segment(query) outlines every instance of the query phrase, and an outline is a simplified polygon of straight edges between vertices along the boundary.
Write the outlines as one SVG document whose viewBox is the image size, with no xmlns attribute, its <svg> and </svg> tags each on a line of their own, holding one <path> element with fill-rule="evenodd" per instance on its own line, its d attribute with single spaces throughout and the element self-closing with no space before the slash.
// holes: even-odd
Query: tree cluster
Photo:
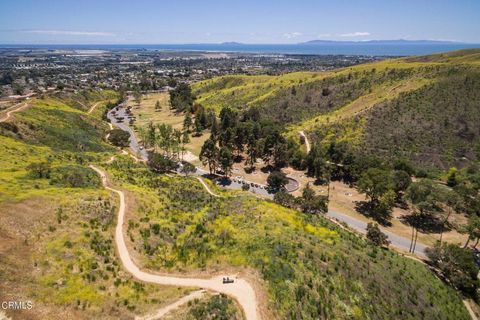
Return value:
<svg viewBox="0 0 480 320">
<path fill-rule="evenodd" d="M 240 161 L 246 157 L 246 163 L 250 169 L 253 169 L 258 159 L 262 159 L 267 166 L 271 166 L 278 171 L 280 168 L 290 165 L 298 168 L 302 166 L 305 156 L 300 150 L 298 143 L 294 139 L 285 138 L 282 134 L 283 127 L 268 120 L 262 120 L 258 111 L 256 108 L 251 108 L 241 114 L 235 110 L 230 108 L 223 108 L 220 113 L 220 117 L 219 121 L 214 117 L 208 117 L 211 119 L 210 123 L 211 136 L 204 144 L 202 148 L 201 157 L 202 161 L 209 166 L 211 172 L 215 172 L 216 169 L 220 167 L 224 172 L 228 172 L 234 160 Z"/>
<path fill-rule="evenodd" d="M 307 184 L 302 193 L 302 197 L 296 197 L 289 193 L 284 191 L 280 191 L 274 194 L 274 201 L 279 204 L 288 208 L 299 210 L 305 213 L 315 214 L 327 212 L 328 208 L 328 201 L 327 196 L 317 195 L 313 189 Z"/>
</svg>

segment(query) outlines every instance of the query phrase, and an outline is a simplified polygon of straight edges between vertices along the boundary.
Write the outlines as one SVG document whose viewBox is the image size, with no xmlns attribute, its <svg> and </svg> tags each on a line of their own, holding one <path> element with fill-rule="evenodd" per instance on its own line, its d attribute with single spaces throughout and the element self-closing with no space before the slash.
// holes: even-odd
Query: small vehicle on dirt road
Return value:
<svg viewBox="0 0 480 320">
<path fill-rule="evenodd" d="M 225 278 L 224 276 L 223 280 L 223 284 L 225 284 L 234 283 L 234 279 L 232 279 L 228 277 Z"/>
</svg>

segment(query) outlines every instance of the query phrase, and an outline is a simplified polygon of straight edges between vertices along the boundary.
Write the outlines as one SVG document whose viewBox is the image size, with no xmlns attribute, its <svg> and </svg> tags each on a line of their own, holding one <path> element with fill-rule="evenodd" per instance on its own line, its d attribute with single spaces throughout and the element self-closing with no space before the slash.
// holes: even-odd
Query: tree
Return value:
<svg viewBox="0 0 480 320">
<path fill-rule="evenodd" d="M 426 222 L 431 221 L 434 215 L 442 211 L 442 209 L 438 203 L 438 196 L 440 193 L 437 185 L 428 179 L 423 179 L 419 181 L 412 183 L 407 190 L 406 196 L 411 208 L 410 223 L 412 227 L 412 234 L 409 252 L 415 252 L 415 250 L 418 234 L 418 228 L 425 224 Z"/>
<path fill-rule="evenodd" d="M 157 136 L 156 129 L 156 128 L 152 122 L 151 121 L 148 125 L 147 130 L 147 141 L 146 145 L 150 147 L 154 147 L 154 152 L 156 149 L 156 145 L 157 139 L 156 134 Z"/>
<path fill-rule="evenodd" d="M 367 224 L 366 232 L 367 231 L 366 235 L 368 240 L 373 244 L 377 246 L 384 246 L 384 245 L 388 246 L 389 242 L 386 235 L 380 229 L 377 223 L 373 223 L 371 222 Z"/>
<path fill-rule="evenodd" d="M 146 128 L 144 127 L 139 127 L 138 130 L 139 137 L 144 148 L 146 148 L 148 143 L 148 132 Z"/>
<path fill-rule="evenodd" d="M 139 90 L 135 90 L 133 94 L 134 98 L 135 101 L 138 106 L 141 102 L 142 95 L 140 91 Z"/>
<path fill-rule="evenodd" d="M 274 194 L 274 202 L 281 205 L 285 207 L 294 209 L 297 205 L 297 201 L 295 197 L 291 194 L 287 192 L 283 191 L 280 191 Z"/>
<path fill-rule="evenodd" d="M 457 177 L 457 169 L 454 167 L 450 168 L 449 171 L 447 180 L 447 184 L 448 186 L 453 188 L 454 187 L 458 184 Z"/>
<path fill-rule="evenodd" d="M 220 130 L 219 126 L 215 113 L 210 110 L 209 115 L 209 121 L 210 125 L 211 137 L 215 140 L 216 140 L 219 134 L 219 130 Z"/>
<path fill-rule="evenodd" d="M 188 133 L 190 133 L 190 130 L 193 124 L 192 117 L 190 112 L 186 112 L 185 115 L 185 117 L 183 123 L 183 130 Z"/>
<path fill-rule="evenodd" d="M 470 215 L 480 213 L 480 198 L 478 185 L 477 184 L 467 180 L 465 180 L 460 182 L 454 187 L 454 191 L 458 194 L 460 198 L 459 205 L 459 209 L 465 213 L 465 214 Z"/>
<path fill-rule="evenodd" d="M 247 159 L 246 163 L 252 168 L 254 168 L 256 162 L 258 157 L 258 150 L 259 150 L 261 145 L 260 145 L 259 141 L 255 140 L 252 135 L 247 144 Z"/>
<path fill-rule="evenodd" d="M 187 131 L 183 131 L 182 138 L 182 142 L 184 145 L 189 143 L 190 141 L 190 137 Z"/>
<path fill-rule="evenodd" d="M 121 147 L 125 147 L 129 146 L 130 140 L 130 133 L 126 131 L 119 129 L 114 129 L 109 132 L 108 138 L 109 142 L 116 146 Z"/>
<path fill-rule="evenodd" d="M 162 109 L 160 102 L 157 100 L 155 104 L 155 111 L 161 111 Z"/>
<path fill-rule="evenodd" d="M 479 270 L 475 262 L 474 257 L 470 249 L 461 248 L 454 244 L 445 243 L 441 244 L 438 242 L 431 248 L 427 248 L 426 251 L 427 255 L 430 260 L 432 265 L 439 269 L 443 277 L 447 278 L 451 285 L 465 294 L 471 297 L 476 297 L 476 293 L 479 285 L 479 281 L 477 277 Z"/>
<path fill-rule="evenodd" d="M 195 172 L 196 171 L 196 167 L 192 164 L 188 162 L 184 161 L 183 160 L 182 165 L 180 171 L 187 176 L 190 174 Z"/>
<path fill-rule="evenodd" d="M 191 91 L 191 87 L 185 83 L 179 83 L 175 89 L 170 91 L 170 100 L 171 108 L 176 110 L 177 112 L 190 111 L 193 105 L 194 97 Z"/>
<path fill-rule="evenodd" d="M 372 203 L 378 202 L 379 197 L 381 196 L 389 190 L 392 189 L 392 183 L 390 173 L 386 170 L 381 169 L 377 168 L 370 168 L 362 175 L 358 182 L 358 189 L 367 195 Z"/>
<path fill-rule="evenodd" d="M 465 242 L 464 248 L 468 248 L 467 247 L 470 241 L 476 240 L 476 244 L 475 242 L 474 247 L 475 249 L 480 240 L 480 218 L 479 216 L 475 214 L 476 215 L 471 215 L 468 220 L 468 223 L 462 228 L 461 233 L 467 234 L 468 236 L 466 243 Z"/>
<path fill-rule="evenodd" d="M 194 136 L 197 136 L 198 137 L 202 135 L 203 128 L 200 122 L 201 121 L 195 120 L 194 124 L 195 128 L 195 132 Z"/>
<path fill-rule="evenodd" d="M 372 208 L 372 212 L 375 218 L 378 220 L 382 221 L 389 220 L 391 217 L 392 210 L 395 204 L 396 196 L 395 192 L 392 190 L 388 190 L 388 191 L 381 195 L 379 199 Z"/>
<path fill-rule="evenodd" d="M 393 174 L 393 188 L 397 196 L 397 199 L 400 199 L 401 196 L 404 191 L 406 191 L 409 186 L 412 182 L 410 175 L 405 171 L 401 170 L 395 170 Z"/>
<path fill-rule="evenodd" d="M 401 171 L 405 171 L 410 176 L 414 175 L 416 172 L 416 171 L 413 165 L 406 159 L 396 159 L 393 166 L 394 170 Z"/>
<path fill-rule="evenodd" d="M 229 176 L 231 173 L 233 165 L 233 157 L 232 153 L 229 148 L 224 146 L 220 149 L 219 156 L 219 164 L 221 169 L 224 173 L 225 176 Z"/>
<path fill-rule="evenodd" d="M 169 159 L 162 155 L 157 153 L 151 153 L 149 157 L 148 162 L 148 166 L 153 170 L 159 173 L 163 173 L 176 170 L 177 166 L 178 166 L 177 163 L 170 159 Z"/>
<path fill-rule="evenodd" d="M 302 212 L 307 213 L 314 214 L 327 212 L 328 208 L 328 200 L 326 196 L 316 195 L 315 191 L 311 188 L 309 182 L 302 192 L 302 196 L 300 200 L 300 205 Z"/>
<path fill-rule="evenodd" d="M 303 189 L 302 194 L 302 199 L 306 201 L 312 200 L 315 196 L 315 191 L 311 188 L 310 183 L 307 183 L 306 187 Z"/>
<path fill-rule="evenodd" d="M 227 129 L 228 128 L 232 128 L 236 127 L 237 121 L 237 114 L 233 109 L 226 107 L 227 108 L 222 108 L 220 112 L 220 128 L 222 131 Z"/>
<path fill-rule="evenodd" d="M 218 157 L 219 151 L 217 146 L 216 145 L 215 141 L 209 138 L 205 142 L 202 147 L 201 150 L 199 157 L 203 164 L 206 165 L 208 164 L 209 168 L 210 174 L 215 173 L 218 163 Z"/>
<path fill-rule="evenodd" d="M 455 191 L 449 190 L 442 195 L 444 205 L 446 206 L 445 210 L 447 213 L 444 219 L 443 218 L 440 234 L 439 242 L 442 243 L 443 234 L 445 229 L 449 222 L 448 221 L 450 216 L 454 211 L 458 211 L 459 210 L 461 206 L 461 202 L 460 197 Z"/>
<path fill-rule="evenodd" d="M 267 178 L 267 183 L 270 188 L 274 190 L 279 190 L 284 189 L 285 185 L 288 183 L 288 179 L 284 173 L 280 171 L 272 171 Z"/>
</svg>

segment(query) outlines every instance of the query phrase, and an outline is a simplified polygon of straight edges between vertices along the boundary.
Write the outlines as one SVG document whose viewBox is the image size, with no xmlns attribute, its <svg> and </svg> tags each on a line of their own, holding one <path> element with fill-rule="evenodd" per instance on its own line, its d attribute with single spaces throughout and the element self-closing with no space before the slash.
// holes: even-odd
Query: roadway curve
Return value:
<svg viewBox="0 0 480 320">
<path fill-rule="evenodd" d="M 97 167 L 90 165 L 90 167 L 100 175 L 104 187 L 109 190 L 118 194 L 120 199 L 117 222 L 115 233 L 115 240 L 121 262 L 126 270 L 139 280 L 146 282 L 165 285 L 192 287 L 198 287 L 216 292 L 223 293 L 232 297 L 241 305 L 247 320 L 256 320 L 261 319 L 258 310 L 258 304 L 255 292 L 249 282 L 241 278 L 235 278 L 235 283 L 223 284 L 222 279 L 229 275 L 221 275 L 209 279 L 197 278 L 190 278 L 175 276 L 166 276 L 149 273 L 142 271 L 138 267 L 133 261 L 128 251 L 123 235 L 123 228 L 125 212 L 125 196 L 123 191 L 110 187 L 108 184 L 106 173 Z"/>
</svg>

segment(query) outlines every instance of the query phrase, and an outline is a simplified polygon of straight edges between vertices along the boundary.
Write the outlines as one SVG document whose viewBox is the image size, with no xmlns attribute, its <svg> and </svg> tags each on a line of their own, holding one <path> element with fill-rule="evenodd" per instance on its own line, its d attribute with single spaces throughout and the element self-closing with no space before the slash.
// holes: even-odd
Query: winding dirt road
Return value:
<svg viewBox="0 0 480 320">
<path fill-rule="evenodd" d="M 171 311 L 195 299 L 199 299 L 202 298 L 206 291 L 202 290 L 198 290 L 191 293 L 181 298 L 175 302 L 164 307 L 153 313 L 152 314 L 140 317 L 135 317 L 135 320 L 152 320 L 159 319 Z"/>
<path fill-rule="evenodd" d="M 0 122 L 4 122 L 10 118 L 12 114 L 20 111 L 24 109 L 30 105 L 27 103 L 20 103 L 8 109 L 7 110 L 5 114 L 0 118 Z"/>
<path fill-rule="evenodd" d="M 257 320 L 261 319 L 258 310 L 258 303 L 254 289 L 245 279 L 239 278 L 235 278 L 235 283 L 223 284 L 223 278 L 232 275 L 220 275 L 209 279 L 195 278 L 189 278 L 177 276 L 166 276 L 149 273 L 143 271 L 138 268 L 133 261 L 128 251 L 123 235 L 123 228 L 125 212 L 125 196 L 123 191 L 110 187 L 107 178 L 106 173 L 97 167 L 90 165 L 90 167 L 100 175 L 103 184 L 106 189 L 118 194 L 120 201 L 116 230 L 115 231 L 115 240 L 121 262 L 126 270 L 139 280 L 146 282 L 164 285 L 194 287 L 198 287 L 216 292 L 223 293 L 235 299 L 242 307 L 247 320 Z"/>
</svg>

